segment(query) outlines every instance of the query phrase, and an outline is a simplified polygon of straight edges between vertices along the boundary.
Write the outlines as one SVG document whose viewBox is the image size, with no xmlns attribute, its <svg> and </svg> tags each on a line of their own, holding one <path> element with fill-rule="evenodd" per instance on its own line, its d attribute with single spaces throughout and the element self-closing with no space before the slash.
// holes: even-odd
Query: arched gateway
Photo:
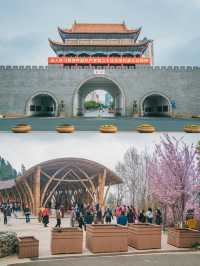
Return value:
<svg viewBox="0 0 200 266">
<path fill-rule="evenodd" d="M 15 181 L 0 181 L 0 200 L 5 202 L 10 201 L 20 202 L 23 205 L 28 205 L 36 216 L 41 206 L 59 205 L 63 204 L 68 208 L 75 203 L 98 203 L 102 206 L 106 199 L 110 186 L 121 183 L 122 181 L 115 173 L 106 167 L 96 162 L 90 160 L 79 158 L 61 158 L 43 162 L 27 170 L 22 176 L 18 176 Z M 105 192 L 105 186 L 107 187 Z"/>
<path fill-rule="evenodd" d="M 97 77 L 92 77 L 88 79 L 81 83 L 77 89 L 76 89 L 73 100 L 73 115 L 76 116 L 81 116 L 85 113 L 84 106 L 84 101 L 87 95 L 93 91 L 99 90 L 103 90 L 108 92 L 112 97 L 114 101 L 114 114 L 117 115 L 125 115 L 125 95 L 123 90 L 118 83 L 110 78 L 103 76 Z"/>
</svg>

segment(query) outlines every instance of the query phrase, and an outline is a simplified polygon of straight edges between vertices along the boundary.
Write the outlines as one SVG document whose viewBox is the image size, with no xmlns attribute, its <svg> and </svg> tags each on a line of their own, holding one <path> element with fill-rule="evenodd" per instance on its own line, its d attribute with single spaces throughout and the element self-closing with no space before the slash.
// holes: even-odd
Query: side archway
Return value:
<svg viewBox="0 0 200 266">
<path fill-rule="evenodd" d="M 57 116 L 58 114 L 58 101 L 54 95 L 48 92 L 38 92 L 33 95 L 26 101 L 25 110 L 26 115 L 31 116 L 41 116 L 48 117 Z"/>
<path fill-rule="evenodd" d="M 172 106 L 170 98 L 166 95 L 162 93 L 158 92 L 153 92 L 146 94 L 140 101 L 140 115 L 143 116 L 147 116 L 152 117 L 150 116 L 157 117 L 168 117 L 172 115 Z"/>
</svg>

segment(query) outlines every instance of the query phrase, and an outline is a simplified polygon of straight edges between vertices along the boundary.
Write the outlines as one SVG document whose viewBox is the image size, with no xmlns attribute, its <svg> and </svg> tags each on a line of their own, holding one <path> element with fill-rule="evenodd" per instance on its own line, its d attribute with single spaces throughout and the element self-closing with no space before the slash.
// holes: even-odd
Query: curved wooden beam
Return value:
<svg viewBox="0 0 200 266">
<path fill-rule="evenodd" d="M 28 199 L 29 199 L 32 206 L 32 211 L 34 211 L 35 204 L 33 194 L 31 189 L 26 179 L 25 181 L 24 179 L 23 184 L 24 184 L 26 189 L 28 193 L 28 197 L 29 195 Z"/>
<path fill-rule="evenodd" d="M 49 179 L 44 188 L 41 196 L 41 207 L 43 204 L 44 198 L 47 191 L 50 185 L 56 176 L 58 174 L 66 168 L 66 166 L 63 167 L 59 169 L 51 176 L 49 175 L 41 169 L 42 170 L 40 170 L 42 174 L 48 178 L 49 178 Z"/>
<path fill-rule="evenodd" d="M 58 186 L 62 181 L 71 171 L 71 169 L 65 173 L 60 179 L 58 183 L 55 185 L 53 189 L 48 196 L 44 203 L 45 204 L 40 205 L 42 206 L 46 206 L 46 205 L 48 201 L 51 197 L 57 188 Z"/>
</svg>

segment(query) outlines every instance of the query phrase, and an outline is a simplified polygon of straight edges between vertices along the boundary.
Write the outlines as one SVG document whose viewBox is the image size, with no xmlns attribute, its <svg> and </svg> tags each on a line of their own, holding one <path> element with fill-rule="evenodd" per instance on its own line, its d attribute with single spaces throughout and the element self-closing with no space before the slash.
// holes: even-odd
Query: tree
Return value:
<svg viewBox="0 0 200 266">
<path fill-rule="evenodd" d="M 194 195 L 193 193 L 195 185 L 199 182 L 199 170 L 197 166 L 197 153 L 194 145 L 188 145 L 184 143 L 182 139 L 177 140 L 177 139 L 168 135 L 164 135 L 164 136 L 161 140 L 160 144 L 156 145 L 154 153 L 149 163 L 148 168 L 150 191 L 153 198 L 159 202 L 163 209 L 167 210 L 167 217 L 168 223 L 171 215 L 173 224 L 183 224 L 184 218 L 184 214 L 186 210 L 188 205 L 194 202 Z"/>
<path fill-rule="evenodd" d="M 0 180 L 4 180 L 15 179 L 17 175 L 17 171 L 13 168 L 9 162 L 4 159 L 5 158 L 0 157 Z"/>
<path fill-rule="evenodd" d="M 87 109 L 97 109 L 100 105 L 100 104 L 94 101 L 87 101 L 84 103 L 84 107 Z"/>
<path fill-rule="evenodd" d="M 148 199 L 148 181 L 147 168 L 148 164 L 149 156 L 146 151 L 140 154 L 139 154 L 137 150 L 133 147 L 129 148 L 131 149 L 128 149 L 124 156 L 123 162 L 119 162 L 116 167 L 116 172 L 120 175 L 124 182 L 125 190 L 127 190 L 129 196 L 130 202 L 133 205 L 137 208 L 144 208 Z"/>
</svg>

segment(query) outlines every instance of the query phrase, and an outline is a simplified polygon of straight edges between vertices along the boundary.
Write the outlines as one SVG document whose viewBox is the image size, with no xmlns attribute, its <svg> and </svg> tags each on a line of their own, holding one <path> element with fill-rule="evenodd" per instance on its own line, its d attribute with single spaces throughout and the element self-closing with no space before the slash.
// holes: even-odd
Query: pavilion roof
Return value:
<svg viewBox="0 0 200 266">
<path fill-rule="evenodd" d="M 141 29 L 142 28 L 134 29 L 128 29 L 125 23 L 108 23 L 77 23 L 75 22 L 70 29 L 62 29 L 58 28 L 58 30 L 59 30 L 66 33 L 136 33 L 140 31 Z"/>
<path fill-rule="evenodd" d="M 25 172 L 23 176 L 19 177 L 17 177 L 16 181 L 19 182 L 32 176 L 38 166 L 46 173 L 51 176 L 52 175 L 57 171 L 59 171 L 59 175 L 58 173 L 57 178 L 58 179 L 65 173 L 70 170 L 74 171 L 80 175 L 81 176 L 83 176 L 83 171 L 90 177 L 97 175 L 100 173 L 103 173 L 104 169 L 106 169 L 106 185 L 112 184 L 110 185 L 118 184 L 122 183 L 122 179 L 113 171 L 101 164 L 91 160 L 80 158 L 73 158 L 69 157 L 71 158 L 62 158 L 46 161 L 32 167 Z M 74 179 L 73 173 L 68 175 L 67 174 L 67 179 L 72 180 Z"/>
</svg>

